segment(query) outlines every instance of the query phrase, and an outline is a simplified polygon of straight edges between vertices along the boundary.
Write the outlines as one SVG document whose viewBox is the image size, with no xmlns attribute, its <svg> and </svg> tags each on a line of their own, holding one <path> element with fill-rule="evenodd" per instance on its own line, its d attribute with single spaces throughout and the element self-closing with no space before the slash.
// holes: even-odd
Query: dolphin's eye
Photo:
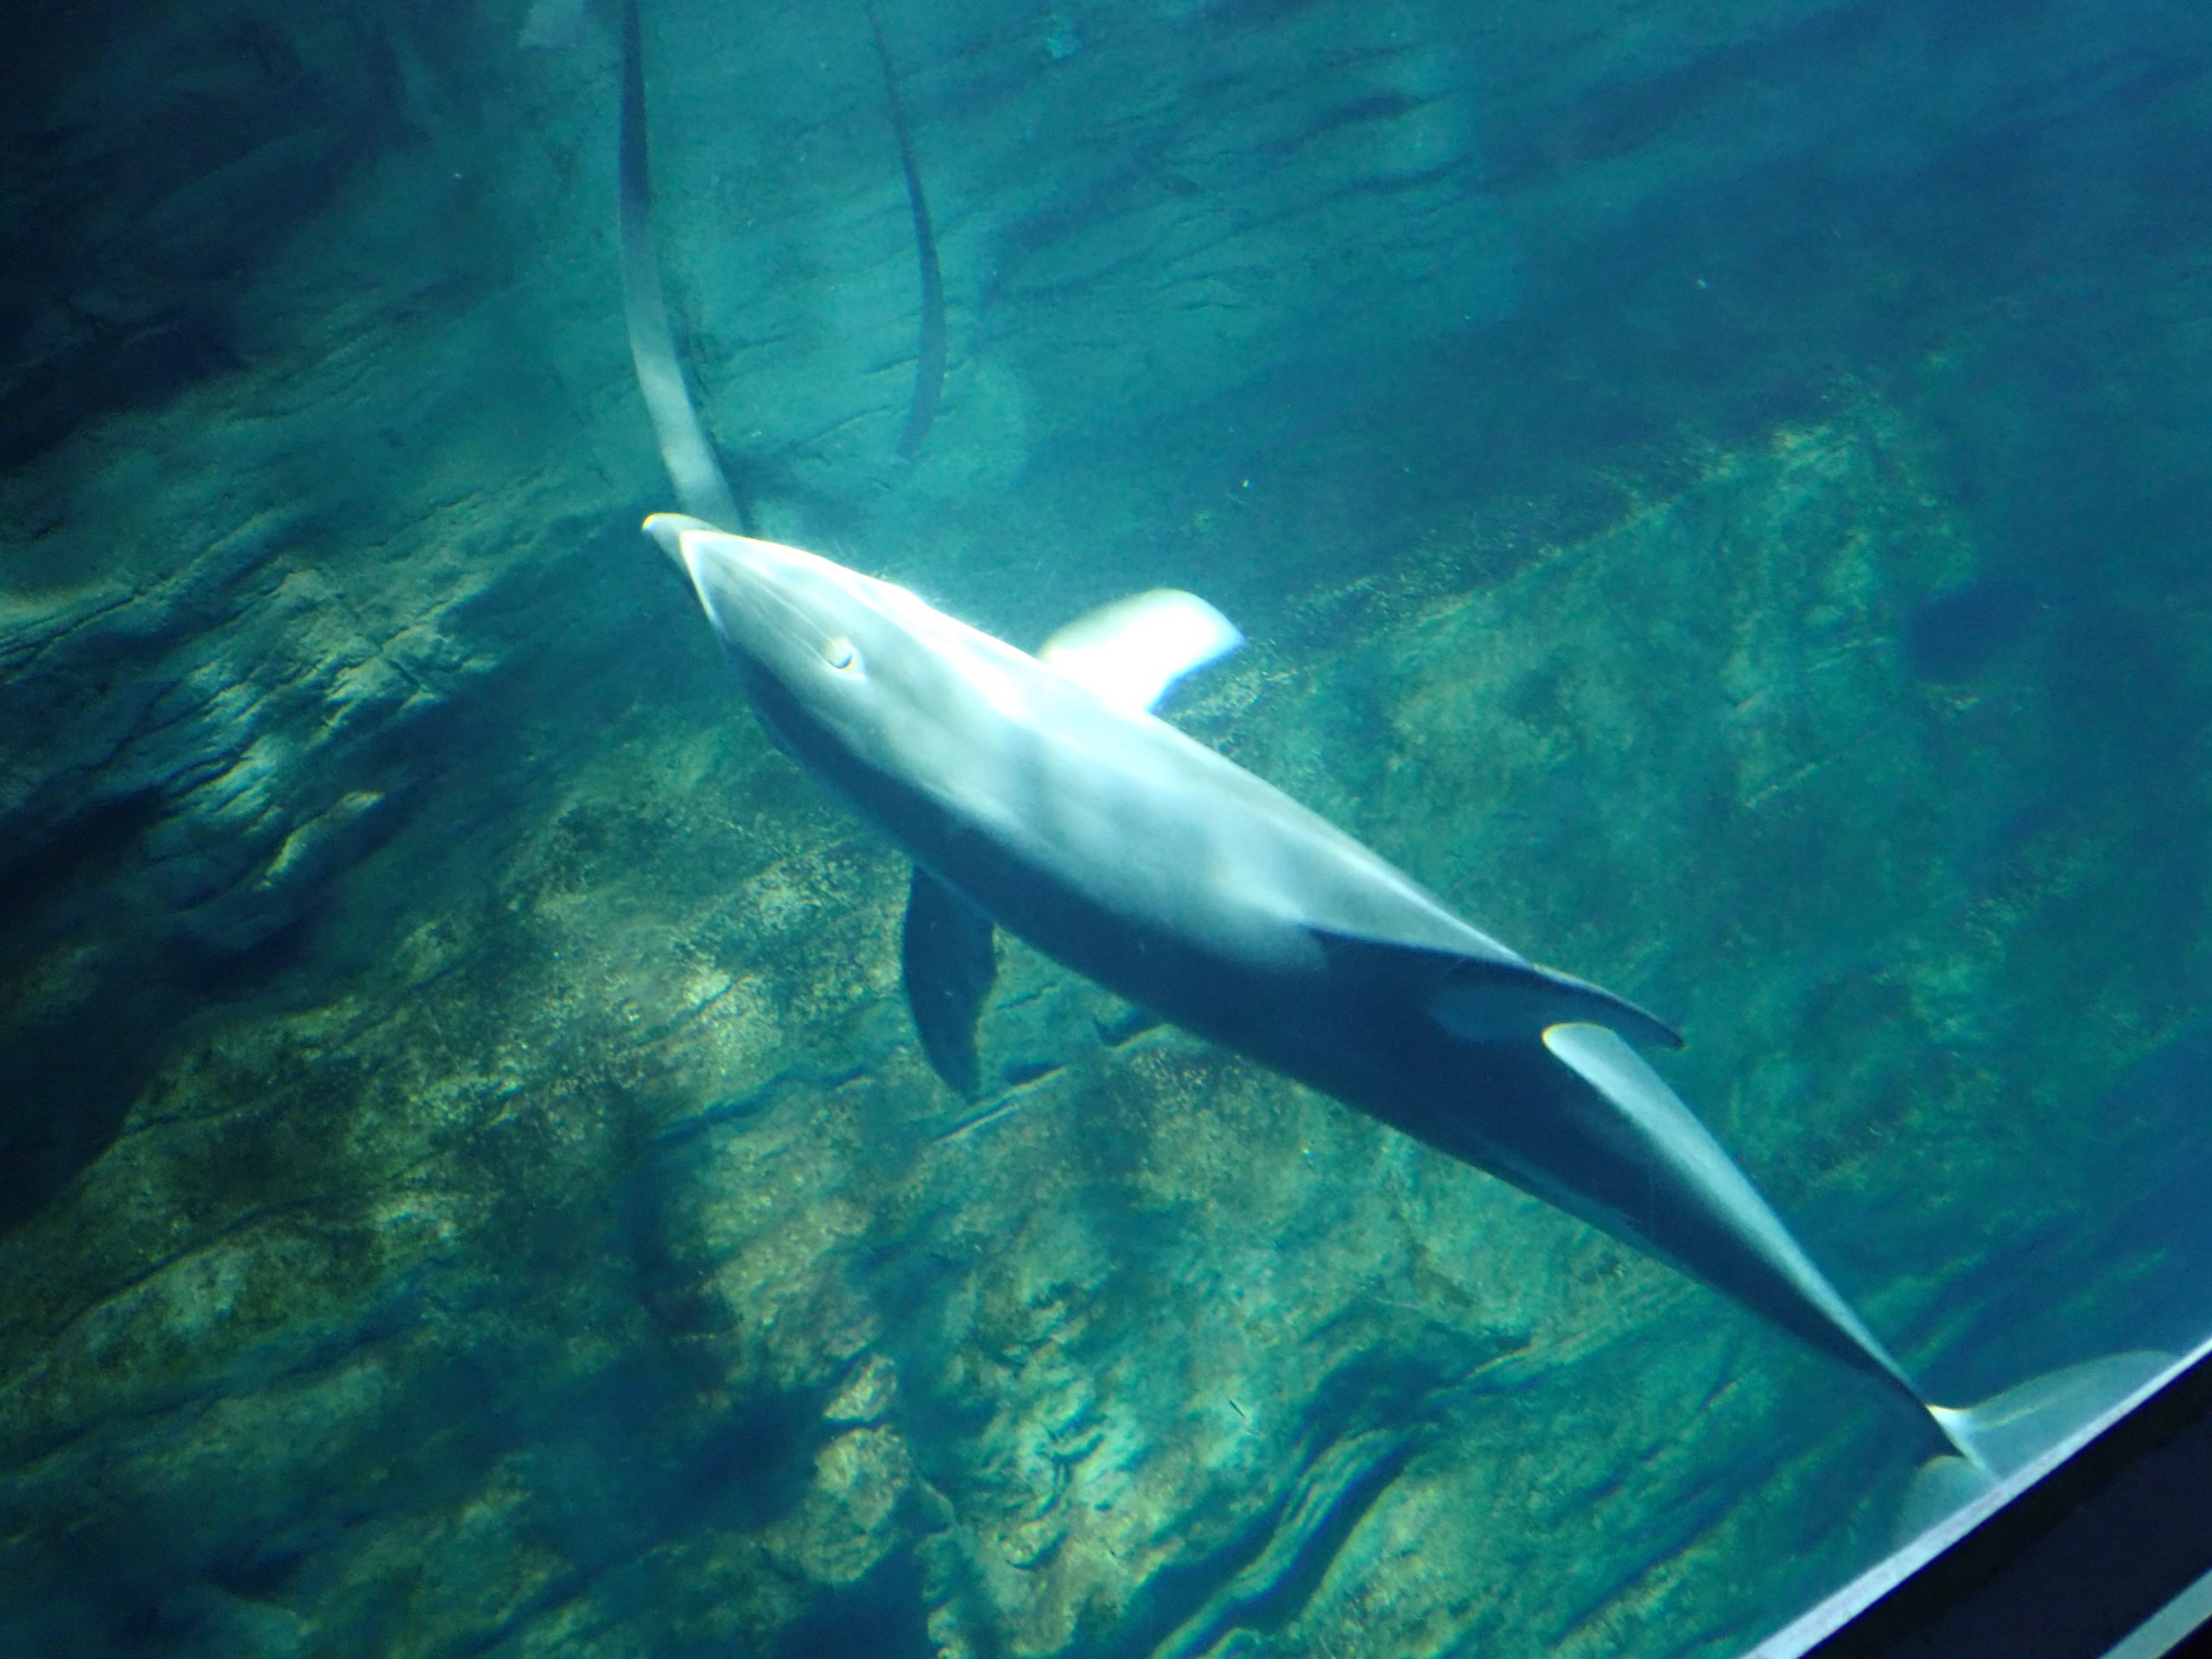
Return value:
<svg viewBox="0 0 2212 1659">
<path fill-rule="evenodd" d="M 830 639 L 823 646 L 823 658 L 829 666 L 837 671 L 849 671 L 857 666 L 859 660 L 857 650 L 849 639 L 840 636 Z"/>
</svg>

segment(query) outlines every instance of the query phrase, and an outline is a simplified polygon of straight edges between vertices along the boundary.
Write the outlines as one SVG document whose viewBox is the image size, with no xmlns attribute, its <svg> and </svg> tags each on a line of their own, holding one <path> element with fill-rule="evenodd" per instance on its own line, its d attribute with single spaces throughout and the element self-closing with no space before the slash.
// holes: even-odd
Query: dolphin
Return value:
<svg viewBox="0 0 2212 1659">
<path fill-rule="evenodd" d="M 1935 1406 L 1829 1281 L 1719 1144 L 1637 1050 L 1681 1044 L 1667 1024 L 1610 990 L 1532 962 L 1471 925 L 1360 842 L 1151 712 L 1168 684 L 1241 642 L 1234 626 L 1195 595 L 1164 590 L 1120 601 L 1064 629 L 1033 655 L 959 621 L 905 589 L 802 550 L 723 532 L 695 517 L 656 513 L 645 528 L 688 575 L 771 738 L 911 855 L 915 862 L 902 950 L 908 1001 L 931 1062 L 963 1095 L 976 1088 L 975 1023 L 994 978 L 996 927 L 1132 1001 L 1512 1184 L 1681 1271 L 1890 1389 L 1973 1474 L 1989 1475 L 1968 1412 Z"/>
<path fill-rule="evenodd" d="M 976 1025 L 994 980 L 999 926 L 1124 997 L 1525 1190 L 1675 1268 L 1885 1386 L 1941 1448 L 1917 1474 L 1904 1511 L 1915 1529 L 1990 1493 L 2164 1373 L 2173 1357 L 2146 1351 L 2108 1356 L 2030 1379 L 1969 1408 L 1933 1404 L 1808 1256 L 1719 1144 L 1637 1049 L 1681 1046 L 1680 1036 L 1647 1011 L 1586 981 L 1536 964 L 1470 925 L 1369 849 L 1151 712 L 1170 684 L 1242 643 L 1235 626 L 1196 595 L 1163 589 L 1115 602 L 1061 629 L 1033 656 L 957 620 L 906 590 L 798 549 L 723 532 L 709 520 L 744 521 L 679 367 L 654 255 L 638 0 L 624 0 L 619 205 L 625 309 L 638 381 L 683 514 L 655 514 L 645 529 L 687 575 L 772 739 L 908 851 L 915 860 L 901 945 L 906 992 L 925 1053 L 944 1081 L 967 1096 L 978 1090 Z M 936 408 L 944 325 L 925 316 L 922 361 L 901 452 L 911 460 Z M 925 302 L 931 300 L 934 245 L 880 29 L 875 30 L 924 257 Z"/>
</svg>

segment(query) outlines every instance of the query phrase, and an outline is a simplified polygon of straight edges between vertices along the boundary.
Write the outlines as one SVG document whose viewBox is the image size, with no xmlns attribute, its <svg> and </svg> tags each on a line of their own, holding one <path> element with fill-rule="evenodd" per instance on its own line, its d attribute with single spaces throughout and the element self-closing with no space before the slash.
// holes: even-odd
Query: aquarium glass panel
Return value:
<svg viewBox="0 0 2212 1659">
<path fill-rule="evenodd" d="M 0 1649 L 35 1658 L 1420 1659 L 1740 1655 L 2212 1333 L 2212 10 L 2194 0 L 100 0 L 10 20 L 0 104 Z"/>
</svg>

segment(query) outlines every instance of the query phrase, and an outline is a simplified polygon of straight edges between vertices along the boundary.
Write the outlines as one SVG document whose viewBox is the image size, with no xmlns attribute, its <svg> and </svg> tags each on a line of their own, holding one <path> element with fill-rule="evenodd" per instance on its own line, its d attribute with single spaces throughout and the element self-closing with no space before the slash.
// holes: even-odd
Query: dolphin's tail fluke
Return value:
<svg viewBox="0 0 2212 1659">
<path fill-rule="evenodd" d="M 2173 1356 L 2153 1351 L 2131 1351 L 2084 1362 L 2031 1378 L 1969 1408 L 1929 1408 L 1955 1454 L 1936 1457 L 1920 1468 L 1909 1490 L 1897 1526 L 1900 1542 L 1927 1529 L 2107 1415 L 2177 1363 Z"/>
</svg>

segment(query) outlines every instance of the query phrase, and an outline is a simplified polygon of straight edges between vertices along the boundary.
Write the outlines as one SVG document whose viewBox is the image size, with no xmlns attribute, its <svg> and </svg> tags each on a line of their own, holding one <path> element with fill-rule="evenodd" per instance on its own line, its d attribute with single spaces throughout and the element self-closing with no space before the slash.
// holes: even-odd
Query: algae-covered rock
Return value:
<svg viewBox="0 0 2212 1659">
<path fill-rule="evenodd" d="M 645 1652 L 685 1642 L 799 1643 L 873 1629 L 890 1652 L 1234 1651 L 1243 1640 L 1438 1652 L 1473 1639 L 1568 1651 L 1756 1625 L 1853 1560 L 1910 1465 L 1913 1444 L 1882 1402 L 1696 1288 L 1356 1116 L 1154 1027 L 1014 947 L 982 1038 L 989 1092 L 980 1114 L 938 1092 L 904 1027 L 893 976 L 899 868 L 759 742 L 700 651 L 687 690 L 643 700 L 537 782 L 536 829 L 502 836 L 499 866 L 396 838 L 362 870 L 437 869 L 478 907 L 429 914 L 327 1003 L 232 1018 L 168 1065 L 68 1198 L 9 1238 L 13 1574 L 50 1609 L 44 1631 L 103 1628 L 114 1606 L 213 1649 L 250 1625 L 270 1651 L 440 1653 L 464 1642 Z M 1484 921 L 1677 1013 L 1694 1042 L 1676 1075 L 1822 1249 L 1862 1229 L 1870 1242 L 1842 1255 L 1885 1327 L 1921 1328 L 1995 1230 L 2037 1227 L 2043 1201 L 1942 1226 L 1993 1155 L 1950 1125 L 1988 1122 L 1979 1093 L 2031 1088 L 2031 1053 L 1984 1058 L 1981 1082 L 1900 1104 L 1887 1080 L 1949 1053 L 1960 977 L 1998 993 L 2003 953 L 1966 934 L 1943 760 L 1961 711 L 1943 688 L 1916 689 L 1898 627 L 1958 537 L 1889 413 L 1872 408 L 1721 461 L 1697 487 L 1494 586 L 1316 599 L 1358 645 L 1330 657 L 1236 668 L 1185 715 L 1202 732 L 1234 715 L 1236 752 L 1392 849 Z M 1334 786 L 1332 731 L 1359 708 L 1370 734 Z M 1777 1526 L 1805 1542 L 1747 1580 L 1740 1557 Z M 2112 1128 L 2082 1121 L 2044 1155 L 2088 1160 Z M 2014 899 L 2012 927 L 2033 929 L 2056 892 Z"/>
<path fill-rule="evenodd" d="M 590 8 L 114 8 L 98 30 L 38 24 L 10 67 L 13 264 L 0 426 L 0 1641 L 31 1654 L 986 1656 L 1729 1652 L 1878 1550 L 1920 1444 L 1880 1392 L 1537 1202 L 1166 1027 L 1005 940 L 972 1103 L 936 1083 L 909 1032 L 897 976 L 904 863 L 768 744 L 682 584 L 632 527 L 664 500 L 625 353 L 612 232 L 613 45 Z M 945 256 L 951 360 L 940 423 L 911 469 L 894 459 L 917 326 L 911 223 L 861 10 L 648 7 L 649 70 L 670 283 L 709 417 L 760 520 L 1028 644 L 1093 601 L 1167 582 L 1223 601 L 1254 644 L 1179 694 L 1172 717 L 1359 835 L 1509 943 L 1653 1006 L 1690 1039 L 1666 1070 L 1932 1390 L 1964 1401 L 2065 1360 L 2178 1337 L 2200 1313 L 2205 796 L 2202 192 L 2170 159 L 2202 135 L 2201 21 L 2154 0 L 1908 29 L 1867 6 L 1160 4 L 880 8 Z"/>
</svg>

